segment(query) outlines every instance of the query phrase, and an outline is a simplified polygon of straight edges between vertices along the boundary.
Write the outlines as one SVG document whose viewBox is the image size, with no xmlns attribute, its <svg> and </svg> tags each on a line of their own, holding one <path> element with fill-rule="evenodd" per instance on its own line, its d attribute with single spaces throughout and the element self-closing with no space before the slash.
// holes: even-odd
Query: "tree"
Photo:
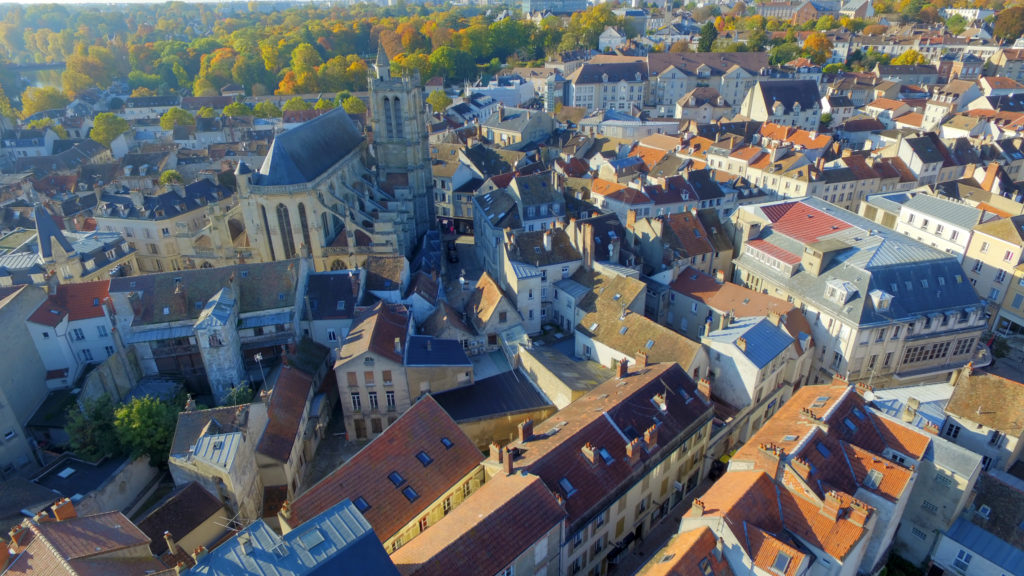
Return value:
<svg viewBox="0 0 1024 576">
<path fill-rule="evenodd" d="M 320 111 L 328 111 L 336 107 L 333 101 L 328 99 L 320 98 L 314 105 L 314 109 Z"/>
<path fill-rule="evenodd" d="M 882 35 L 888 30 L 887 26 L 879 24 L 873 24 L 866 26 L 863 30 L 864 35 Z"/>
<path fill-rule="evenodd" d="M 832 64 L 825 65 L 822 70 L 824 74 L 834 74 L 838 73 L 843 70 L 843 65 L 838 63 L 830 63 Z"/>
<path fill-rule="evenodd" d="M 119 455 L 123 450 L 114 426 L 114 405 L 108 396 L 104 395 L 98 398 L 87 400 L 81 408 L 76 404 L 68 410 L 66 430 L 70 439 L 70 448 L 79 456 L 91 461 L 95 461 L 108 455 Z"/>
<path fill-rule="evenodd" d="M 134 457 L 149 455 L 151 464 L 162 465 L 166 463 L 177 420 L 178 410 L 169 403 L 148 395 L 119 406 L 114 413 L 114 426 L 120 443 Z"/>
<path fill-rule="evenodd" d="M 299 96 L 295 96 L 286 101 L 282 108 L 283 111 L 301 111 L 310 110 L 312 107 Z"/>
<path fill-rule="evenodd" d="M 253 116 L 253 110 L 243 103 L 241 102 L 234 102 L 224 107 L 223 111 L 223 115 L 230 117 L 244 117 Z"/>
<path fill-rule="evenodd" d="M 160 127 L 164 130 L 172 130 L 177 126 L 195 126 L 195 119 L 191 113 L 179 107 L 172 107 L 160 117 Z"/>
<path fill-rule="evenodd" d="M 105 146 L 109 146 L 112 141 L 120 135 L 130 130 L 129 123 L 124 119 L 112 113 L 106 112 L 97 114 L 93 120 L 93 126 L 90 132 L 90 137 L 95 141 Z"/>
<path fill-rule="evenodd" d="M 50 87 L 38 87 L 30 86 L 23 93 L 21 98 L 22 104 L 22 117 L 27 118 L 43 111 L 66 107 L 70 102 L 61 91 L 56 88 Z"/>
<path fill-rule="evenodd" d="M 795 59 L 800 53 L 800 46 L 794 42 L 787 42 L 773 47 L 769 53 L 769 62 L 774 65 L 780 65 Z"/>
<path fill-rule="evenodd" d="M 816 31 L 810 34 L 806 39 L 804 43 L 804 48 L 808 58 L 814 63 L 819 65 L 823 64 L 830 58 L 832 50 L 832 43 L 825 34 Z"/>
<path fill-rule="evenodd" d="M 833 121 L 833 117 L 831 113 L 823 113 L 820 118 L 820 122 L 823 126 L 828 127 L 831 123 Z"/>
<path fill-rule="evenodd" d="M 280 118 L 282 115 L 282 110 L 275 105 L 272 101 L 266 100 L 257 103 L 254 107 L 254 113 L 257 118 Z"/>
<path fill-rule="evenodd" d="M 244 382 L 237 386 L 233 387 L 223 399 L 221 403 L 222 406 L 233 406 L 247 404 L 251 403 L 251 402 L 254 397 L 254 391 L 248 383 Z"/>
<path fill-rule="evenodd" d="M 998 39 L 1012 41 L 1024 35 L 1024 6 L 1017 6 L 1001 10 L 996 18 L 993 30 L 993 36 Z"/>
<path fill-rule="evenodd" d="M 171 169 L 161 173 L 159 180 L 159 184 L 163 186 L 171 184 L 180 184 L 184 183 L 184 178 L 177 170 Z"/>
<path fill-rule="evenodd" d="M 707 22 L 700 28 L 700 36 L 698 44 L 698 52 L 710 52 L 714 42 L 718 36 L 718 31 L 713 22 Z"/>
<path fill-rule="evenodd" d="M 216 115 L 214 110 L 212 107 L 204 106 L 197 111 L 196 117 L 201 118 L 212 118 Z"/>
<path fill-rule="evenodd" d="M 923 55 L 913 49 L 909 49 L 902 54 L 892 59 L 891 64 L 896 65 L 907 65 L 924 64 L 928 62 L 928 59 Z"/>
<path fill-rule="evenodd" d="M 680 40 L 675 42 L 670 46 L 669 51 L 671 53 L 686 53 L 692 51 L 689 41 L 684 40 Z"/>
<path fill-rule="evenodd" d="M 349 114 L 362 114 L 366 112 L 367 108 L 364 102 L 356 96 L 350 96 L 342 102 L 342 108 Z"/>
<path fill-rule="evenodd" d="M 958 14 L 955 14 L 947 19 L 946 18 L 945 24 L 950 34 L 957 36 L 963 32 L 966 28 L 968 23 L 964 17 Z"/>
<path fill-rule="evenodd" d="M 41 118 L 28 123 L 26 127 L 30 129 L 39 129 L 43 130 L 47 129 L 51 129 L 62 139 L 68 139 L 69 135 L 66 129 L 62 125 L 54 123 L 53 119 L 46 117 L 48 118 Z"/>
<path fill-rule="evenodd" d="M 447 107 L 451 105 L 452 99 L 442 90 L 434 90 L 426 99 L 427 102 L 435 112 L 442 112 L 447 109 Z"/>
</svg>

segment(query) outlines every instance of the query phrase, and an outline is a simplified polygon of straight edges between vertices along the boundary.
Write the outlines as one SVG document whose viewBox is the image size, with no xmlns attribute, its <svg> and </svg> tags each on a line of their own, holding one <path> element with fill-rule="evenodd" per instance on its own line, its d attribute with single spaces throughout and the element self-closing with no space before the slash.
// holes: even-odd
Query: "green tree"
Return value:
<svg viewBox="0 0 1024 576">
<path fill-rule="evenodd" d="M 16 114 L 11 105 L 6 93 L 0 84 L 0 116 L 10 118 L 15 118 Z"/>
<path fill-rule="evenodd" d="M 108 455 L 117 455 L 123 452 L 114 424 L 114 405 L 108 396 L 104 395 L 98 398 L 87 400 L 81 408 L 76 404 L 68 410 L 67 417 L 66 431 L 70 439 L 70 448 L 79 456 L 91 461 L 97 460 Z"/>
<path fill-rule="evenodd" d="M 946 28 L 952 35 L 957 36 L 963 32 L 966 28 L 968 23 L 964 17 L 958 14 L 954 14 L 945 21 Z"/>
<path fill-rule="evenodd" d="M 177 170 L 171 169 L 161 173 L 159 180 L 160 185 L 179 184 L 184 183 L 184 178 Z"/>
<path fill-rule="evenodd" d="M 254 107 L 254 113 L 257 118 L 280 118 L 282 115 L 282 110 L 275 105 L 272 101 L 266 100 L 257 103 Z"/>
<path fill-rule="evenodd" d="M 1024 35 L 1024 6 L 1016 6 L 1011 8 L 1007 8 L 999 12 L 995 20 L 993 31 L 993 37 L 1003 40 L 1012 41 L 1019 38 Z"/>
<path fill-rule="evenodd" d="M 244 117 L 253 116 L 254 114 L 253 110 L 243 103 L 241 102 L 234 102 L 224 107 L 223 111 L 223 115 L 230 117 Z"/>
<path fill-rule="evenodd" d="M 39 112 L 65 107 L 69 104 L 69 100 L 61 91 L 56 88 L 50 87 L 38 87 L 30 86 L 23 93 L 21 98 L 22 106 L 22 117 L 27 118 Z"/>
<path fill-rule="evenodd" d="M 342 108 L 349 114 L 362 114 L 366 112 L 367 108 L 364 102 L 356 96 L 350 96 L 342 102 Z"/>
<path fill-rule="evenodd" d="M 833 121 L 833 117 L 831 113 L 823 113 L 820 118 L 820 123 L 824 126 L 828 127 L 831 123 Z"/>
<path fill-rule="evenodd" d="M 28 123 L 25 127 L 32 129 L 51 129 L 62 139 L 66 139 L 70 137 L 66 129 L 62 125 L 54 123 L 53 119 L 46 117 L 48 118 L 41 118 Z"/>
<path fill-rule="evenodd" d="M 237 386 L 233 387 L 224 398 L 221 403 L 222 406 L 233 406 L 247 404 L 251 403 L 254 397 L 254 391 L 248 383 L 244 382 Z"/>
<path fill-rule="evenodd" d="M 168 111 L 163 114 L 160 119 L 160 127 L 164 130 L 172 130 L 177 126 L 195 126 L 195 119 L 191 113 L 179 107 L 171 107 Z"/>
<path fill-rule="evenodd" d="M 451 105 L 452 99 L 441 89 L 432 91 L 426 99 L 427 102 L 435 112 L 443 112 Z"/>
<path fill-rule="evenodd" d="M 120 443 L 134 457 L 149 456 L 151 464 L 162 465 L 166 463 L 177 420 L 178 410 L 169 403 L 148 395 L 119 406 L 114 413 L 114 426 Z"/>
<path fill-rule="evenodd" d="M 714 43 L 718 36 L 718 32 L 713 22 L 709 21 L 702 26 L 700 30 L 700 36 L 698 44 L 698 52 L 710 52 Z"/>
<path fill-rule="evenodd" d="M 303 111 L 313 109 L 305 100 L 298 96 L 295 96 L 286 101 L 282 108 L 283 111 Z"/>
<path fill-rule="evenodd" d="M 130 129 L 129 123 L 124 119 L 112 113 L 106 112 L 97 114 L 93 120 L 93 126 L 90 132 L 90 137 L 97 142 L 105 146 L 109 146 L 112 141 L 120 135 L 129 131 Z"/>
<path fill-rule="evenodd" d="M 216 115 L 214 110 L 212 107 L 204 106 L 197 111 L 196 117 L 201 118 L 212 118 Z"/>
<path fill-rule="evenodd" d="M 326 99 L 321 98 L 314 104 L 314 109 L 320 111 L 328 111 L 336 107 L 333 101 Z"/>
</svg>

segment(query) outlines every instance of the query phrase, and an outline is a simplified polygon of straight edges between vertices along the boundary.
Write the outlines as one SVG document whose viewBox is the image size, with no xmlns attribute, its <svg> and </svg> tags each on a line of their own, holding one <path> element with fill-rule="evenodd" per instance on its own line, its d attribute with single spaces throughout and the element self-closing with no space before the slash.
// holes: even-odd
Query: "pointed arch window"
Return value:
<svg viewBox="0 0 1024 576">
<path fill-rule="evenodd" d="M 398 97 L 394 97 L 392 101 L 393 115 L 395 127 L 394 130 L 394 137 L 399 138 L 404 138 L 403 117 L 400 105 L 400 101 Z"/>
<path fill-rule="evenodd" d="M 307 217 L 306 209 L 303 203 L 299 203 L 298 207 L 300 222 L 300 226 L 304 244 L 305 244 L 306 250 L 304 254 L 312 254 L 312 246 Z"/>
<path fill-rule="evenodd" d="M 394 138 L 393 123 L 393 116 L 390 99 L 386 97 L 383 100 L 383 105 L 385 116 L 385 122 L 386 138 Z"/>
<path fill-rule="evenodd" d="M 262 203 L 260 206 L 260 210 L 262 218 L 263 229 L 269 248 L 271 261 L 276 261 L 276 257 L 271 234 L 269 224 L 266 208 Z"/>
<path fill-rule="evenodd" d="M 279 232 L 283 246 L 285 259 L 290 259 L 294 258 L 296 254 L 294 241 L 288 208 L 283 204 L 278 204 L 276 211 L 277 215 Z"/>
</svg>

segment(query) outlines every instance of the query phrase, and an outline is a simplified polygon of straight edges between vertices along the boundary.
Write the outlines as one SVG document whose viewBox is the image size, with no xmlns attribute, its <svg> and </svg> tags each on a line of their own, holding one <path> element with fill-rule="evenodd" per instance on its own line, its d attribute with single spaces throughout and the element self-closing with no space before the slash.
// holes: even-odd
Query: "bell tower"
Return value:
<svg viewBox="0 0 1024 576">
<path fill-rule="evenodd" d="M 388 59 L 383 47 L 379 45 L 377 57 L 369 78 L 371 124 L 373 131 L 373 148 L 379 185 L 402 204 L 410 224 L 408 233 L 414 236 L 406 241 L 407 252 L 411 252 L 425 232 L 434 225 L 435 219 L 424 94 L 419 74 L 415 71 L 400 77 L 392 77 Z"/>
</svg>

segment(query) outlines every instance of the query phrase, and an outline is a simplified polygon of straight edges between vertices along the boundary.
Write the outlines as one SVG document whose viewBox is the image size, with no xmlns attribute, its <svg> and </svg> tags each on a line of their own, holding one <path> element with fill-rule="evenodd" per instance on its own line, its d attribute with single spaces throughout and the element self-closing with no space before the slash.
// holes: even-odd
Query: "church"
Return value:
<svg viewBox="0 0 1024 576">
<path fill-rule="evenodd" d="M 430 163 L 423 92 L 418 73 L 402 77 L 391 77 L 389 61 L 381 48 L 369 77 L 372 144 L 367 141 L 345 111 L 339 107 L 276 137 L 258 172 L 242 162 L 235 168 L 238 191 L 253 256 L 264 263 L 309 256 L 317 270 L 337 270 L 363 266 L 367 257 L 377 254 L 402 254 L 410 259 L 419 239 L 434 223 Z"/>
</svg>

